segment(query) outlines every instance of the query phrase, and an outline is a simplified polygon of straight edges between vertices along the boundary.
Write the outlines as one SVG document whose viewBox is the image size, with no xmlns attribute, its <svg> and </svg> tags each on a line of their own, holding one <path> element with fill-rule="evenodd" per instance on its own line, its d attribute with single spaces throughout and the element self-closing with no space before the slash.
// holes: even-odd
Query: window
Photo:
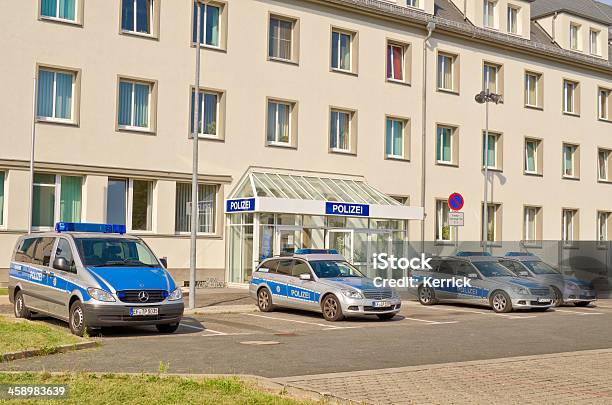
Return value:
<svg viewBox="0 0 612 405">
<path fill-rule="evenodd" d="M 569 144 L 563 144 L 563 177 L 574 178 L 579 178 L 578 167 L 578 146 Z"/>
<path fill-rule="evenodd" d="M 602 242 L 609 241 L 610 239 L 608 232 L 608 225 L 612 216 L 610 212 L 598 211 L 597 216 L 597 241 Z"/>
<path fill-rule="evenodd" d="M 491 93 L 496 93 L 501 94 L 500 72 L 501 68 L 500 66 L 495 64 L 485 63 L 483 69 L 483 90 L 487 90 Z"/>
<path fill-rule="evenodd" d="M 407 120 L 402 119 L 387 117 L 386 122 L 385 149 L 387 158 L 396 158 L 403 159 L 407 157 L 407 150 L 406 133 Z"/>
<path fill-rule="evenodd" d="M 74 260 L 74 256 L 68 240 L 63 238 L 59 238 L 57 247 L 55 255 L 55 258 L 64 258 L 67 262 L 70 267 L 70 272 L 76 273 L 76 266 Z"/>
<path fill-rule="evenodd" d="M 405 78 L 405 57 L 406 47 L 402 45 L 391 43 L 387 43 L 387 60 L 386 65 L 387 67 L 386 78 L 391 81 L 397 81 L 402 82 L 406 81 Z"/>
<path fill-rule="evenodd" d="M 526 72 L 525 77 L 525 105 L 531 107 L 542 107 L 543 103 L 543 98 L 541 92 L 541 74 L 530 72 Z"/>
<path fill-rule="evenodd" d="M 541 165 L 542 157 L 541 144 L 541 140 L 535 139 L 526 138 L 525 141 L 524 171 L 527 174 L 542 174 Z"/>
<path fill-rule="evenodd" d="M 73 112 L 74 108 L 74 90 L 76 73 L 72 72 L 40 68 L 38 72 L 37 105 L 37 118 L 40 120 L 45 120 L 63 122 L 74 122 Z"/>
<path fill-rule="evenodd" d="M 484 18 L 483 23 L 485 27 L 492 28 L 497 28 L 497 21 L 496 11 L 497 1 L 488 0 L 484 0 L 484 7 L 483 14 Z"/>
<path fill-rule="evenodd" d="M 199 136 L 204 137 L 219 138 L 219 125 L 220 105 L 221 93 L 200 89 L 199 93 L 198 132 Z M 195 95 L 195 89 L 192 89 L 191 94 L 191 107 L 192 113 L 190 126 L 191 130 L 193 134 L 193 125 L 195 113 L 194 105 Z"/>
<path fill-rule="evenodd" d="M 600 32 L 595 30 L 591 29 L 589 35 L 589 39 L 590 53 L 593 55 L 600 55 L 599 46 L 599 36 Z"/>
<path fill-rule="evenodd" d="M 126 219 L 127 217 L 127 200 L 128 182 L 124 179 L 115 179 L 109 178 L 107 188 L 106 219 L 106 223 L 127 225 Z"/>
<path fill-rule="evenodd" d="M 612 155 L 612 151 L 605 149 L 598 149 L 598 180 L 603 181 L 612 181 L 610 170 L 610 166 L 611 168 L 610 162 Z"/>
<path fill-rule="evenodd" d="M 445 126 L 439 126 L 437 127 L 436 148 L 436 159 L 437 163 L 446 164 L 457 164 L 456 153 L 457 148 L 454 141 L 456 128 Z"/>
<path fill-rule="evenodd" d="M 518 17 L 519 13 L 519 9 L 515 7 L 511 6 L 508 7 L 507 22 L 507 28 L 509 33 L 514 34 L 519 34 L 519 28 L 518 26 L 519 22 Z"/>
<path fill-rule="evenodd" d="M 52 248 L 55 242 L 55 238 L 51 237 L 44 237 L 40 238 L 36 238 L 36 244 L 33 251 L 33 254 L 31 263 L 37 265 L 46 266 L 47 268 L 50 264 L 50 260 L 52 252 Z"/>
<path fill-rule="evenodd" d="M 118 123 L 120 129 L 128 129 L 147 130 L 151 128 L 150 115 L 151 95 L 152 83 L 137 82 L 121 79 L 119 83 L 119 100 Z"/>
<path fill-rule="evenodd" d="M 144 34 L 152 34 L 152 25 L 154 9 L 153 8 L 153 4 L 154 0 L 122 0 L 122 18 L 121 27 L 123 32 L 132 32 Z"/>
<path fill-rule="evenodd" d="M 4 226 L 4 210 L 5 200 L 4 196 L 5 184 L 5 176 L 6 178 L 5 172 L 1 171 L 0 172 L 0 226 Z"/>
<path fill-rule="evenodd" d="M 451 241 L 453 237 L 449 223 L 448 218 L 450 209 L 446 200 L 436 200 L 436 241 Z"/>
<path fill-rule="evenodd" d="M 577 222 L 578 216 L 578 210 L 572 209 L 562 209 L 562 240 L 566 242 L 570 242 L 578 239 L 578 226 Z"/>
<path fill-rule="evenodd" d="M 293 60 L 292 39 L 295 21 L 283 19 L 276 17 L 270 17 L 269 36 L 269 52 L 268 57 L 285 60 Z"/>
<path fill-rule="evenodd" d="M 578 84 L 579 83 L 567 80 L 564 80 L 563 108 L 563 112 L 569 114 L 578 114 Z"/>
<path fill-rule="evenodd" d="M 289 145 L 292 143 L 291 136 L 291 117 L 292 105 L 289 103 L 271 100 L 269 100 L 268 103 L 267 130 L 266 139 L 268 144 L 276 144 Z"/>
<path fill-rule="evenodd" d="M 32 226 L 39 229 L 52 228 L 56 222 L 60 221 L 73 222 L 80 222 L 81 218 L 82 190 L 82 178 L 75 176 L 64 176 L 49 174 L 35 173 L 34 177 L 33 192 L 32 221 Z"/>
<path fill-rule="evenodd" d="M 418 0 L 406 0 L 406 5 L 412 7 L 418 7 Z"/>
<path fill-rule="evenodd" d="M 570 27 L 570 37 L 569 41 L 571 50 L 579 50 L 579 32 L 580 26 L 575 24 L 571 24 Z"/>
<path fill-rule="evenodd" d="M 143 180 L 131 180 L 131 230 L 146 231 L 152 231 L 152 209 L 153 187 L 153 181 Z"/>
<path fill-rule="evenodd" d="M 456 56 L 448 54 L 440 53 L 439 52 L 438 56 L 437 83 L 438 89 L 453 91 L 457 91 L 456 84 L 456 76 L 455 68 Z"/>
<path fill-rule="evenodd" d="M 539 226 L 541 221 L 539 219 L 541 207 L 526 206 L 524 209 L 524 231 L 523 240 L 529 242 L 534 242 L 541 239 Z"/>
<path fill-rule="evenodd" d="M 197 7 L 199 3 L 200 21 L 200 31 L 199 40 L 201 45 L 215 47 L 220 47 L 220 26 L 222 10 L 221 6 L 210 4 L 205 4 L 198 2 L 194 4 L 193 27 L 192 43 L 196 43 L 197 39 L 198 21 L 197 22 L 198 11 Z"/>
<path fill-rule="evenodd" d="M 612 91 L 606 89 L 600 88 L 598 94 L 598 115 L 599 119 L 604 120 L 609 120 L 612 113 L 611 103 L 611 99 Z"/>
<path fill-rule="evenodd" d="M 330 147 L 332 151 L 351 152 L 351 130 L 352 112 L 332 109 L 330 115 Z"/>
<path fill-rule="evenodd" d="M 489 203 L 487 205 L 487 242 L 498 242 L 501 238 L 501 204 Z M 482 226 L 484 214 L 484 203 L 481 209 L 481 226 Z"/>
<path fill-rule="evenodd" d="M 486 137 L 486 133 L 483 133 L 483 153 L 482 164 L 484 168 L 486 158 L 487 164 L 489 169 L 497 169 L 501 170 L 501 134 L 498 134 L 489 132 L 488 137 L 488 150 L 485 146 Z"/>
<path fill-rule="evenodd" d="M 214 233 L 216 228 L 216 196 L 218 187 L 214 185 L 199 184 L 198 189 L 198 233 Z M 179 233 L 186 233 L 191 231 L 191 212 L 192 192 L 190 183 L 176 183 L 176 203 L 175 230 Z"/>
<path fill-rule="evenodd" d="M 332 69 L 344 71 L 352 71 L 353 34 L 336 30 L 332 30 L 332 59 L 331 63 Z"/>
<path fill-rule="evenodd" d="M 41 0 L 41 16 L 45 18 L 49 18 L 69 21 L 76 22 L 77 14 L 77 0 Z"/>
</svg>

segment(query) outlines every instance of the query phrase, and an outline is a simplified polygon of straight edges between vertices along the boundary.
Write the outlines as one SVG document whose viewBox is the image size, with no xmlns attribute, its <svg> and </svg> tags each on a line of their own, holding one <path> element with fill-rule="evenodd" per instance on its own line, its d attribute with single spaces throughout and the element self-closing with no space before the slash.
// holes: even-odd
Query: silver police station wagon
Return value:
<svg viewBox="0 0 612 405">
<path fill-rule="evenodd" d="M 166 269 L 164 260 L 158 260 L 147 245 L 139 238 L 125 234 L 125 225 L 70 223 L 57 223 L 55 232 L 39 233 L 20 237 L 14 250 L 9 273 L 9 297 L 14 306 L 15 317 L 28 319 L 32 313 L 42 313 L 68 322 L 72 333 L 82 336 L 88 328 L 111 326 L 155 325 L 161 333 L 172 333 L 177 329 L 183 314 L 184 306 L 181 292 Z"/>
<path fill-rule="evenodd" d="M 251 297 L 256 300 L 259 308 L 262 312 L 268 312 L 277 307 L 295 308 L 321 312 L 327 321 L 338 321 L 347 316 L 356 315 L 374 315 L 383 320 L 392 318 L 400 311 L 401 301 L 398 295 L 393 289 L 376 287 L 373 281 L 365 276 L 342 256 L 331 250 L 297 249 L 294 255 L 275 257 L 264 260 L 253 274 L 249 287 Z"/>
<path fill-rule="evenodd" d="M 430 261 L 431 270 L 423 271 L 413 271 L 411 275 L 418 283 L 417 295 L 421 304 L 430 305 L 443 301 L 463 302 L 491 307 L 495 312 L 502 313 L 510 312 L 514 309 L 533 309 L 545 311 L 552 306 L 553 299 L 552 292 L 549 287 L 536 281 L 518 277 L 505 267 L 500 264 L 497 258 L 489 256 L 471 256 L 467 257 L 437 257 Z M 465 286 L 454 286 L 448 282 L 443 285 L 439 282 L 440 286 L 432 286 L 436 280 L 451 280 L 456 278 L 461 279 L 465 278 L 469 280 L 471 287 Z"/>
<path fill-rule="evenodd" d="M 566 303 L 572 303 L 576 306 L 586 306 L 596 300 L 596 292 L 591 283 L 586 281 L 580 280 L 575 277 L 564 275 L 550 265 L 541 260 L 540 258 L 532 254 L 513 252 L 509 252 L 506 257 L 500 258 L 500 263 L 512 271 L 515 275 L 536 281 L 549 286 L 553 292 L 553 305 L 560 306 Z"/>
</svg>

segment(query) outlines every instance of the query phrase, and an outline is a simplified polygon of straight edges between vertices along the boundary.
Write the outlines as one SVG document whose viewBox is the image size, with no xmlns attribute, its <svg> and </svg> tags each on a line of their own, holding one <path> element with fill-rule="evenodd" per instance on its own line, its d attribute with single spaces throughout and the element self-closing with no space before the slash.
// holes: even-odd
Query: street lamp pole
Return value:
<svg viewBox="0 0 612 405">
<path fill-rule="evenodd" d="M 194 117 L 192 131 L 192 152 L 193 156 L 192 167 L 192 184 L 190 240 L 190 261 L 189 284 L 189 309 L 195 309 L 195 293 L 197 254 L 197 238 L 199 205 L 198 200 L 198 182 L 199 136 L 199 126 L 200 104 L 199 100 L 200 72 L 200 32 L 201 28 L 200 23 L 200 4 L 196 2 L 196 38 L 195 45 L 196 55 L 194 101 L 193 107 L 194 113 Z"/>
<path fill-rule="evenodd" d="M 488 157 L 489 143 L 489 103 L 492 102 L 498 104 L 503 101 L 503 97 L 500 95 L 495 93 L 491 93 L 488 88 L 487 89 L 478 93 L 475 97 L 476 102 L 480 104 L 485 104 L 485 135 L 483 156 L 484 170 L 484 190 L 483 213 L 482 235 L 483 245 L 483 252 L 487 252 L 488 236 L 488 182 L 489 172 L 488 167 L 489 161 Z"/>
<path fill-rule="evenodd" d="M 32 117 L 31 140 L 31 152 L 30 157 L 29 176 L 30 174 L 29 183 L 29 200 L 28 223 L 28 234 L 32 233 L 33 216 L 32 212 L 33 208 L 33 195 L 34 173 L 35 149 L 36 127 L 36 116 L 37 80 L 36 75 L 33 80 L 34 84 L 32 103 Z"/>
</svg>

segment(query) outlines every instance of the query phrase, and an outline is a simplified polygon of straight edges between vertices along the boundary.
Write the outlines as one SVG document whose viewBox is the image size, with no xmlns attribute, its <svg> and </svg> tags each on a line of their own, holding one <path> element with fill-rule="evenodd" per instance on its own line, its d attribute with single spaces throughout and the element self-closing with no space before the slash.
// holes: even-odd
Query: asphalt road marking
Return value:
<svg viewBox="0 0 612 405">
<path fill-rule="evenodd" d="M 486 315 L 503 317 L 507 319 L 524 319 L 535 318 L 535 315 L 515 315 L 503 314 L 491 312 L 487 312 L 467 309 L 461 308 L 451 307 L 429 306 L 422 306 L 425 308 L 430 309 L 447 311 L 454 312 L 459 312 L 472 313 L 482 315 Z"/>
<path fill-rule="evenodd" d="M 430 325 L 449 324 L 459 323 L 457 322 L 459 321 L 435 321 L 420 319 L 418 318 L 404 317 L 404 319 L 415 321 L 422 322 L 426 323 Z"/>
<path fill-rule="evenodd" d="M 180 323 L 180 327 L 181 326 L 194 329 L 202 331 L 203 330 L 205 330 L 205 328 L 199 327 L 194 326 L 185 324 L 184 323 Z"/>
<path fill-rule="evenodd" d="M 555 309 L 555 312 L 569 313 L 573 314 L 582 315 L 604 315 L 604 313 L 600 312 L 587 312 L 575 311 L 569 310 Z"/>
<path fill-rule="evenodd" d="M 313 325 L 325 328 L 326 329 L 352 329 L 359 328 L 359 326 L 338 326 L 319 323 L 303 321 L 291 319 L 281 318 L 263 315 L 249 313 L 245 315 L 263 318 L 281 321 L 292 322 L 296 323 Z"/>
</svg>

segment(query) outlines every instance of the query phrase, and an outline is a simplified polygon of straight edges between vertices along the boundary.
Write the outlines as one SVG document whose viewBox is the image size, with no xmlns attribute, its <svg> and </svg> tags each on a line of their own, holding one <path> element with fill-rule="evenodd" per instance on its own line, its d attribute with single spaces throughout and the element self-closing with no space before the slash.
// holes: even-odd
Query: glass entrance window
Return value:
<svg viewBox="0 0 612 405">
<path fill-rule="evenodd" d="M 353 260 L 353 230 L 333 230 L 329 230 L 328 235 L 328 248 L 336 250 L 339 254 L 343 256 L 347 261 L 352 262 Z"/>
</svg>

